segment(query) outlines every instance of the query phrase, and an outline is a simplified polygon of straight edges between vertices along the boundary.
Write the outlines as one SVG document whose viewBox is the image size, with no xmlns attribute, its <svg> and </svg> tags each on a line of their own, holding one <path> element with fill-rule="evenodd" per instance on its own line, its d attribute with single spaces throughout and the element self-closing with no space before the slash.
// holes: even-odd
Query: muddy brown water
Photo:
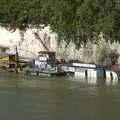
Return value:
<svg viewBox="0 0 120 120">
<path fill-rule="evenodd" d="M 104 84 L 105 83 L 98 85 L 85 83 L 78 81 L 74 81 L 73 77 L 72 80 L 66 77 L 44 77 L 42 76 L 38 77 L 34 76 L 30 76 L 11 74 L 6 73 L 2 74 L 0 72 L 0 120 L 120 120 L 120 85 L 119 83 L 112 85 L 113 84 L 108 85 Z"/>
</svg>

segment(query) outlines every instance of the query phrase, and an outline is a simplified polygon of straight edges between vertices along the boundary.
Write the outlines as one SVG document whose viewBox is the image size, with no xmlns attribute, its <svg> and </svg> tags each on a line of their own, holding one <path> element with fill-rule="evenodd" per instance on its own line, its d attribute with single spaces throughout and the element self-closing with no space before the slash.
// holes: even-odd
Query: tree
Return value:
<svg viewBox="0 0 120 120">
<path fill-rule="evenodd" d="M 119 3 L 115 0 L 31 0 L 33 1 L 25 0 L 6 0 L 2 1 L 2 0 L 0 2 L 0 21 L 1 25 L 11 30 L 15 30 L 17 28 L 22 29 L 20 30 L 25 29 L 28 27 L 34 27 L 32 26 L 40 27 L 41 24 L 44 24 L 44 26 L 50 25 L 52 30 L 58 33 L 60 38 L 65 40 L 68 42 L 72 41 L 77 45 L 79 46 L 82 42 L 86 43 L 88 39 L 89 40 L 97 40 L 98 37 L 101 31 L 106 39 L 107 40 L 111 40 L 111 41 L 120 39 L 120 21 L 119 23 L 120 15 L 120 8 Z"/>
</svg>

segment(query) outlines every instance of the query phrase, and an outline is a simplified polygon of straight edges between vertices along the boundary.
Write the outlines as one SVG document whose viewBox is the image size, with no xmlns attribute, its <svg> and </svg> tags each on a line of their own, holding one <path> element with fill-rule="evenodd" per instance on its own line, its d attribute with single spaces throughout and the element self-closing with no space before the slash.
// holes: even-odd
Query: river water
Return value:
<svg viewBox="0 0 120 120">
<path fill-rule="evenodd" d="M 6 74 L 0 74 L 0 120 L 119 120 L 120 118 L 120 84 L 118 83 L 113 85 L 111 84 L 107 84 L 107 85 L 103 83 L 101 84 L 89 84 L 85 82 L 84 83 L 79 81 L 80 80 L 75 81 L 74 78 L 62 77 L 47 77 L 39 76 L 41 77 L 31 76 L 18 75 L 12 74 L 8 74 L 4 73 Z"/>
</svg>

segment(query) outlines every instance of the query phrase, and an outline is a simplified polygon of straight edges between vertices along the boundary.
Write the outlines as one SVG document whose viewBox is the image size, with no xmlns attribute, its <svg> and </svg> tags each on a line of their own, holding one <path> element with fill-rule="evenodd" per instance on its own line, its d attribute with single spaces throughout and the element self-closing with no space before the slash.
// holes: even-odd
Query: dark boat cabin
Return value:
<svg viewBox="0 0 120 120">
<path fill-rule="evenodd" d="M 50 50 L 50 52 L 46 51 L 40 51 L 39 53 L 38 51 L 38 56 L 36 60 L 35 58 L 35 70 L 38 72 L 43 72 L 41 71 L 46 70 L 50 68 L 52 67 L 50 66 L 54 66 L 56 62 L 56 56 L 55 52 L 51 52 Z"/>
</svg>

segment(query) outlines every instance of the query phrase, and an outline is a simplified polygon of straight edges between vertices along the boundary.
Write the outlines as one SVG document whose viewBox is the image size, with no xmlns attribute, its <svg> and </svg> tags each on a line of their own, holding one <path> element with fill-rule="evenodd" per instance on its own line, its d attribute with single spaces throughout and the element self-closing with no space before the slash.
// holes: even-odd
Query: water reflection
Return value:
<svg viewBox="0 0 120 120">
<path fill-rule="evenodd" d="M 83 84 L 94 85 L 99 85 L 103 84 L 108 86 L 111 85 L 116 85 L 120 82 L 119 81 L 118 79 L 112 79 L 108 78 L 104 79 L 105 78 L 101 79 L 97 79 L 91 78 L 87 79 L 83 77 L 69 77 L 69 79 L 70 81 L 79 83 L 79 82 Z"/>
<path fill-rule="evenodd" d="M 76 80 L 74 77 L 61 78 L 55 77 L 38 77 L 19 75 L 12 75 L 10 74 L 5 76 L 3 75 L 0 76 L 0 116 L 1 120 L 35 120 L 74 120 L 72 119 L 79 120 L 111 120 L 115 119 L 115 120 L 119 119 L 120 103 L 120 85 L 118 84 L 113 85 L 109 82 L 108 81 L 109 85 L 108 86 L 104 80 L 99 82 L 97 79 L 97 81 L 93 80 L 89 81 L 86 78 L 85 80 L 81 79 Z"/>
</svg>

